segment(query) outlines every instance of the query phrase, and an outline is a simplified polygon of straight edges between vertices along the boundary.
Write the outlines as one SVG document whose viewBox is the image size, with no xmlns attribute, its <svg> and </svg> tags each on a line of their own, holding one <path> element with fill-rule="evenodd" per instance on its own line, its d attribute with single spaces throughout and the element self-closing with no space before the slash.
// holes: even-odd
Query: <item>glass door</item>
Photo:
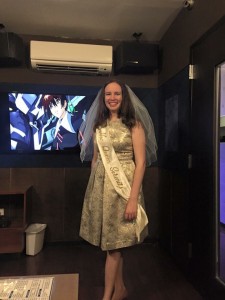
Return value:
<svg viewBox="0 0 225 300">
<path fill-rule="evenodd" d="M 216 191 L 216 229 L 217 243 L 216 241 L 217 249 L 216 253 L 217 271 L 216 269 L 218 279 L 219 279 L 225 282 L 225 61 L 216 68 L 216 115 L 218 116 L 216 120 L 216 125 L 218 129 L 217 139 L 216 143 L 217 153 L 217 157 L 215 166 L 216 170 L 216 174 L 215 175 L 217 184 Z"/>
<path fill-rule="evenodd" d="M 195 71 L 195 75 L 191 85 L 191 132 L 190 137 L 192 160 L 192 167 L 190 171 L 190 209 L 191 227 L 192 257 L 190 270 L 195 282 L 199 280 L 199 288 L 203 287 L 212 298 L 218 293 L 222 293 L 225 300 L 225 187 L 225 43 L 222 42 L 225 34 L 225 17 L 191 47 L 191 62 Z"/>
</svg>

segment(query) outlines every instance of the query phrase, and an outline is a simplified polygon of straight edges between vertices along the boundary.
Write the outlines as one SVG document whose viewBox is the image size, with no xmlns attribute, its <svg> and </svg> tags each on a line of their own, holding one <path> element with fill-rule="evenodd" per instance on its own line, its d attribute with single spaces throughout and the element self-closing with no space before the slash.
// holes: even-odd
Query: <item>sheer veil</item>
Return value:
<svg viewBox="0 0 225 300">
<path fill-rule="evenodd" d="M 135 94 L 130 88 L 130 87 L 126 85 L 131 101 L 135 110 L 136 119 L 141 122 L 142 125 L 145 132 L 146 142 L 146 165 L 149 166 L 155 161 L 157 160 L 157 144 L 155 134 L 154 126 L 151 118 L 146 108 L 143 104 Z"/>
<path fill-rule="evenodd" d="M 141 122 L 142 125 L 145 132 L 146 140 L 146 165 L 149 166 L 155 161 L 157 160 L 157 144 L 155 136 L 154 126 L 151 118 L 146 108 L 143 104 L 135 94 L 130 88 L 130 87 L 126 85 L 129 95 L 135 111 L 135 116 L 137 121 Z M 93 153 L 93 128 L 95 123 L 99 105 L 100 101 L 100 97 L 102 88 L 98 93 L 87 114 L 85 119 L 82 123 L 79 130 L 79 139 L 81 150 L 80 155 L 81 161 L 91 161 Z"/>
</svg>

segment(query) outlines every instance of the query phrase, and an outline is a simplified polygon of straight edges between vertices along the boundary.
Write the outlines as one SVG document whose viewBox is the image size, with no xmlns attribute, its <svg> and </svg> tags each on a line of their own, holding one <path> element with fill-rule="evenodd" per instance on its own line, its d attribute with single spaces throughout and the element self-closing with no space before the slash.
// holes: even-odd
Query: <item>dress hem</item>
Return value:
<svg viewBox="0 0 225 300">
<path fill-rule="evenodd" d="M 85 238 L 81 235 L 80 235 L 82 239 L 83 239 L 89 243 L 94 246 L 100 247 L 102 251 L 107 251 L 119 249 L 130 247 L 143 243 L 144 239 L 143 237 L 138 243 L 137 239 L 135 240 L 130 240 L 125 242 L 121 241 L 118 242 L 116 246 L 115 245 L 108 245 L 108 247 L 102 246 L 96 241 L 90 240 L 87 238 Z"/>
</svg>

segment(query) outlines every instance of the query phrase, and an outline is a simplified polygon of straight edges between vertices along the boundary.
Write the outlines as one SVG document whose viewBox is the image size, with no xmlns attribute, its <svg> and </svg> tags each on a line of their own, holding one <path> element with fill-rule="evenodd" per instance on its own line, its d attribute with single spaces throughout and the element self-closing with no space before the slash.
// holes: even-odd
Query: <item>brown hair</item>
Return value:
<svg viewBox="0 0 225 300">
<path fill-rule="evenodd" d="M 134 107 L 133 106 L 127 89 L 124 83 L 121 82 L 117 80 L 111 80 L 106 83 L 103 87 L 100 94 L 100 101 L 98 110 L 94 127 L 94 131 L 100 126 L 106 126 L 107 119 L 109 118 L 109 111 L 105 104 L 105 87 L 111 83 L 116 83 L 121 86 L 122 94 L 122 100 L 120 108 L 118 113 L 118 117 L 121 118 L 122 122 L 130 129 L 135 126 L 136 122 L 135 113 Z"/>
</svg>

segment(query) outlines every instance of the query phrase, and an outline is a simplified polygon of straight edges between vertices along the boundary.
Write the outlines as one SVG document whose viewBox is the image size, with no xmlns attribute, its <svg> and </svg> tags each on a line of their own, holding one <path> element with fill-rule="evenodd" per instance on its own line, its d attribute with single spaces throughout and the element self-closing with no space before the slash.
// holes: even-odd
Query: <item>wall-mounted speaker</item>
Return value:
<svg viewBox="0 0 225 300">
<path fill-rule="evenodd" d="M 19 36 L 14 33 L 10 32 L 1 32 L 0 35 L 0 67 L 10 67 L 17 66 L 21 65 L 24 59 L 24 47 L 23 40 Z"/>
<path fill-rule="evenodd" d="M 159 48 L 157 44 L 144 43 L 137 41 L 133 42 L 122 42 L 117 48 L 115 52 L 115 67 L 114 71 L 118 74 L 122 73 L 125 74 L 145 74 L 152 73 L 158 69 L 159 61 Z"/>
</svg>

